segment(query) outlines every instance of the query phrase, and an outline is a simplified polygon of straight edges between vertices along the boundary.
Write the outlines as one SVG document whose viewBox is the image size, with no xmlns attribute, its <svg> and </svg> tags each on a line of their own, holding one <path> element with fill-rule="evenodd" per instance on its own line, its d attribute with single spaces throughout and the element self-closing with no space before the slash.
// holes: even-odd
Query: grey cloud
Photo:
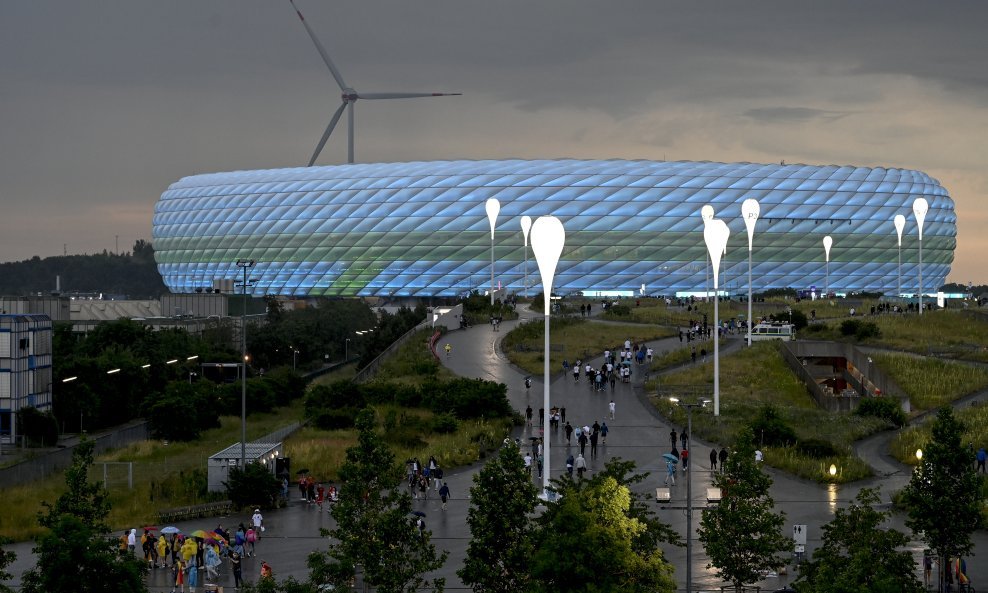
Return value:
<svg viewBox="0 0 988 593">
<path fill-rule="evenodd" d="M 810 108 L 779 106 L 775 107 L 753 108 L 744 112 L 744 116 L 763 123 L 799 123 L 817 119 L 828 121 L 833 121 L 850 115 L 846 112 L 833 111 Z"/>
</svg>

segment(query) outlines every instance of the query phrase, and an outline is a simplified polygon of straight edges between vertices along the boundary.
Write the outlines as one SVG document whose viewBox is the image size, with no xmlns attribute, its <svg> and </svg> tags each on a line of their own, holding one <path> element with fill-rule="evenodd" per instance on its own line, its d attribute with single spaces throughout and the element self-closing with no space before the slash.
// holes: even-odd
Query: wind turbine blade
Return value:
<svg viewBox="0 0 988 593">
<path fill-rule="evenodd" d="M 347 87 L 339 71 L 329 56 L 327 52 L 305 20 L 302 14 L 295 5 L 293 0 L 289 0 L 296 12 L 309 36 L 315 45 L 319 53 L 335 79 L 341 90 L 345 90 Z"/>
<path fill-rule="evenodd" d="M 315 161 L 318 157 L 320 153 L 338 122 L 347 103 L 344 101 L 336 111 L 319 142 L 307 166 L 312 166 Z"/>
<path fill-rule="evenodd" d="M 373 100 L 378 99 L 391 99 L 414 98 L 424 97 L 447 96 L 461 96 L 463 93 L 405 93 L 377 92 L 375 93 L 358 93 L 358 98 L 361 99 Z"/>
</svg>

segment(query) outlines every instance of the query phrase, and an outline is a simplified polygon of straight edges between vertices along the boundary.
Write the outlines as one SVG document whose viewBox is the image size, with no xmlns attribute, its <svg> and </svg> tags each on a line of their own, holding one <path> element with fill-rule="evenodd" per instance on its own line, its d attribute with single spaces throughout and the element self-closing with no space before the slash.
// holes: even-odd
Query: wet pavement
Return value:
<svg viewBox="0 0 988 593">
<path fill-rule="evenodd" d="M 666 467 L 660 456 L 669 447 L 669 432 L 682 426 L 670 426 L 659 418 L 640 392 L 644 372 L 634 372 L 631 384 L 616 383 L 614 391 L 594 392 L 583 379 L 577 383 L 560 369 L 553 369 L 550 405 L 566 407 L 566 418 L 574 425 L 606 421 L 610 430 L 607 444 L 600 444 L 597 458 L 586 457 L 591 475 L 613 457 L 635 460 L 638 469 L 652 474 L 635 488 L 654 497 L 655 488 L 662 485 Z M 820 485 L 767 469 L 774 480 L 772 492 L 778 510 L 786 512 L 787 531 L 795 524 L 807 524 L 809 553 L 820 544 L 821 526 L 830 521 L 835 510 L 848 504 L 862 487 L 881 487 L 883 501 L 907 483 L 911 470 L 884 454 L 887 433 L 864 440 L 855 449 L 877 470 L 874 478 L 846 486 Z M 488 325 L 450 332 L 441 341 L 452 345 L 451 356 L 441 356 L 442 363 L 461 376 L 482 378 L 505 383 L 513 406 L 521 412 L 531 404 L 536 421 L 543 401 L 542 375 L 534 376 L 531 389 L 524 387 L 525 373 L 513 367 L 499 348 L 499 340 L 517 324 L 538 316 L 523 308 L 520 321 L 503 322 L 497 333 Z M 330 514 L 298 499 L 295 489 L 288 508 L 265 513 L 266 530 L 255 557 L 244 559 L 244 576 L 256 581 L 262 559 L 271 564 L 277 577 L 307 577 L 306 558 L 311 550 L 326 549 L 327 542 L 318 529 L 331 527 Z M 466 590 L 454 572 L 462 565 L 470 535 L 466 521 L 470 483 L 480 463 L 446 472 L 452 498 L 445 513 L 440 509 L 438 497 L 433 490 L 429 499 L 413 501 L 413 509 L 425 511 L 427 525 L 437 546 L 450 552 L 446 565 L 436 574 L 446 577 L 448 591 Z M 691 448 L 697 451 L 693 474 L 694 531 L 699 520 L 699 509 L 706 505 L 706 487 L 712 483 L 707 452 L 717 444 L 693 440 Z M 686 485 L 681 471 L 672 490 L 672 503 L 664 508 L 655 505 L 659 517 L 686 537 Z M 719 591 L 723 584 L 707 566 L 708 560 L 701 545 L 694 538 L 692 563 L 694 590 Z M 562 428 L 549 432 L 551 476 L 558 477 L 564 470 L 567 453 L 579 451 L 575 443 L 568 448 Z M 250 518 L 248 514 L 175 524 L 184 531 L 215 528 L 219 523 L 231 529 Z M 676 567 L 675 577 L 682 591 L 685 585 L 686 549 L 665 545 L 666 558 Z M 10 546 L 20 556 L 9 571 L 17 577 L 34 564 L 29 543 Z M 152 591 L 170 591 L 170 570 L 155 569 L 149 578 Z M 796 578 L 790 569 L 789 574 L 768 577 L 761 584 L 762 590 L 773 591 Z M 969 557 L 969 574 L 975 587 L 988 577 L 988 569 Z M 657 354 L 681 347 L 677 337 L 649 342 Z M 223 566 L 217 583 L 229 588 L 234 582 L 227 566 Z M 517 429 L 515 436 L 528 443 L 528 437 L 538 433 L 538 426 Z M 975 535 L 976 550 L 988 548 L 988 536 L 983 531 Z M 919 562 L 923 546 L 916 541 L 910 548 Z M 613 397 L 616 405 L 615 420 L 609 419 L 608 404 Z M 902 516 L 895 516 L 890 524 L 904 531 Z M 733 341 L 727 348 L 740 347 L 740 339 Z M 599 366 L 603 356 L 596 356 L 591 362 Z M 917 562 L 917 578 L 922 576 Z"/>
</svg>

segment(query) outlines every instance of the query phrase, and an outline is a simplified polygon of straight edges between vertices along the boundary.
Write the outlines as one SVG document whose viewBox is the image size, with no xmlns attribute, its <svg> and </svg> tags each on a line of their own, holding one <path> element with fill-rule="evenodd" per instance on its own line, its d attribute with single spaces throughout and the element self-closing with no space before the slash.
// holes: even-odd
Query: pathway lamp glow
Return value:
<svg viewBox="0 0 988 593">
<path fill-rule="evenodd" d="M 833 242 L 832 236 L 827 235 L 823 239 L 823 244 L 825 252 L 825 292 L 826 297 L 829 298 L 829 265 L 830 253 Z"/>
<path fill-rule="evenodd" d="M 901 276 L 901 249 L 902 235 L 906 222 L 904 215 L 899 214 L 894 217 L 894 224 L 897 234 L 897 247 L 898 251 L 897 266 L 897 282 L 898 292 L 897 297 L 901 297 L 902 293 Z"/>
<path fill-rule="evenodd" d="M 708 204 L 703 206 L 701 209 L 701 218 L 704 225 L 704 229 L 707 227 L 707 223 L 714 218 L 715 213 L 713 207 Z M 709 278 L 709 252 L 705 257 L 705 286 L 706 298 L 709 302 L 710 295 Z"/>
<path fill-rule="evenodd" d="M 485 207 L 490 226 L 491 238 L 491 279 L 490 290 L 491 300 L 490 304 L 494 306 L 494 233 L 496 222 L 500 209 L 500 202 L 495 198 L 490 198 L 485 202 Z"/>
<path fill-rule="evenodd" d="M 829 468 L 829 474 L 832 478 L 836 476 L 837 472 L 837 468 L 835 464 L 831 464 Z"/>
<path fill-rule="evenodd" d="M 532 225 L 532 220 L 530 216 L 526 215 L 521 218 L 520 224 L 523 234 L 525 255 L 524 274 L 525 278 L 524 283 L 524 294 L 525 298 L 528 298 L 528 289 L 529 285 L 528 274 L 528 249 L 529 235 Z"/>
<path fill-rule="evenodd" d="M 744 201 L 741 210 L 747 233 L 748 241 L 748 313 L 747 321 L 748 329 L 747 345 L 751 347 L 752 335 L 752 257 L 753 237 L 756 223 L 760 213 L 760 206 L 756 199 L 749 198 Z"/>
<path fill-rule="evenodd" d="M 718 291 L 719 285 L 719 268 L 722 255 L 725 251 L 730 232 L 726 223 L 718 219 L 711 219 L 704 227 L 704 239 L 712 265 L 715 297 L 714 302 L 714 324 L 715 328 L 714 339 L 714 416 L 719 416 L 719 295 Z"/>
<path fill-rule="evenodd" d="M 919 286 L 918 295 L 919 314 L 922 315 L 923 309 L 922 301 L 923 293 L 923 282 L 922 267 L 923 263 L 922 256 L 922 250 L 923 230 L 925 218 L 929 208 L 927 200 L 921 197 L 913 201 L 913 212 L 917 222 L 918 227 L 919 247 L 919 257 L 918 280 Z"/>
<path fill-rule="evenodd" d="M 552 216 L 542 216 L 535 221 L 531 229 L 532 249 L 537 262 L 543 285 L 545 331 L 544 342 L 544 410 L 550 410 L 550 318 L 551 297 L 555 272 L 565 243 L 565 230 L 560 220 Z M 543 496 L 547 501 L 553 498 L 549 491 L 550 471 L 550 438 L 544 438 Z M 543 433 L 548 437 L 548 432 Z"/>
</svg>

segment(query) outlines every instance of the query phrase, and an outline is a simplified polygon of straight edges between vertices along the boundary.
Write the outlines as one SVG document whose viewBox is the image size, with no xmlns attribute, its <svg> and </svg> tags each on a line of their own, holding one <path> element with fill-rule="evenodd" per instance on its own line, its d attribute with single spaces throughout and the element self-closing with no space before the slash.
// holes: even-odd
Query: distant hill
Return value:
<svg viewBox="0 0 988 593">
<path fill-rule="evenodd" d="M 60 277 L 62 293 L 99 293 L 125 296 L 132 299 L 155 298 L 167 292 L 155 263 L 151 243 L 138 239 L 131 253 L 121 254 L 112 254 L 105 251 L 101 254 L 57 256 L 44 258 L 36 257 L 20 262 L 0 263 L 0 296 L 25 296 L 41 293 L 47 295 L 56 290 L 56 277 Z"/>
</svg>

